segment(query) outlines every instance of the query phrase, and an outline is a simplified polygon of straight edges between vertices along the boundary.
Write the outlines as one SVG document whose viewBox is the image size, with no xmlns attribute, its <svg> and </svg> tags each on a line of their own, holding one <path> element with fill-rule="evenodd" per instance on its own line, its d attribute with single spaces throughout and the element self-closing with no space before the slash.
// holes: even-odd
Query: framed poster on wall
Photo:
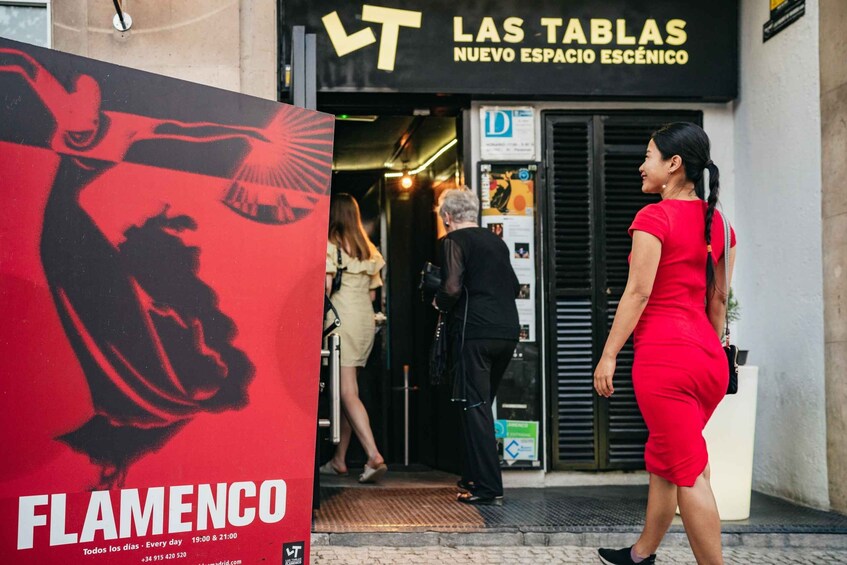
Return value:
<svg viewBox="0 0 847 565">
<path fill-rule="evenodd" d="M 541 404 L 538 319 L 538 305 L 539 261 L 536 232 L 538 164 L 533 162 L 479 162 L 479 180 L 481 207 L 481 226 L 501 237 L 509 250 L 510 260 L 520 285 L 516 303 L 521 327 L 518 344 L 512 360 L 501 382 L 495 403 L 496 431 L 503 467 L 538 469 L 541 465 Z"/>
<path fill-rule="evenodd" d="M 535 200 L 537 163 L 497 163 L 485 162 L 479 164 L 482 217 L 482 227 L 486 227 L 501 237 L 509 249 L 511 262 L 521 286 L 517 302 L 521 328 L 520 341 L 531 342 L 536 340 L 536 310 L 535 305 L 536 287 Z"/>
</svg>

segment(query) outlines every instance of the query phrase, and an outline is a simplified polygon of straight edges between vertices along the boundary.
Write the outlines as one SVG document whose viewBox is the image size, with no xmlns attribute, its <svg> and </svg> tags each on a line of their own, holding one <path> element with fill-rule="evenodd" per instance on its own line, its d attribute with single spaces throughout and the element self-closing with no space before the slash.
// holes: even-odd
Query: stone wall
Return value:
<svg viewBox="0 0 847 565">
<path fill-rule="evenodd" d="M 820 0 L 820 99 L 821 111 L 823 268 L 824 280 L 827 418 L 829 489 L 832 509 L 847 513 L 847 378 L 847 277 L 847 3 L 842 0 Z"/>
<path fill-rule="evenodd" d="M 53 3 L 53 47 L 58 50 L 186 80 L 270 99 L 277 99 L 276 69 L 277 65 L 276 0 L 158 0 L 154 1 L 126 0 L 122 4 L 134 23 L 127 33 L 117 32 L 111 23 L 115 14 L 112 2 L 97 0 L 64 0 Z"/>
</svg>

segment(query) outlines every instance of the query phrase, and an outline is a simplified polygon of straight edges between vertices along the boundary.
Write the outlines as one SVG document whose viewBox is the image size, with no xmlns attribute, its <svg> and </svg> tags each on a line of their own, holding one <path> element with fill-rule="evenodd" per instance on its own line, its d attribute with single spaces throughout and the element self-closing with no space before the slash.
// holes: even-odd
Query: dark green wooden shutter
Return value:
<svg viewBox="0 0 847 565">
<path fill-rule="evenodd" d="M 548 183 L 553 222 L 551 226 L 554 252 L 552 301 L 555 310 L 553 317 L 555 350 L 551 369 L 556 386 L 554 444 L 554 460 L 565 463 L 571 468 L 595 468 L 597 454 L 593 382 L 593 257 L 591 230 L 592 148 L 593 127 L 591 117 L 563 118 L 547 124 Z"/>
</svg>

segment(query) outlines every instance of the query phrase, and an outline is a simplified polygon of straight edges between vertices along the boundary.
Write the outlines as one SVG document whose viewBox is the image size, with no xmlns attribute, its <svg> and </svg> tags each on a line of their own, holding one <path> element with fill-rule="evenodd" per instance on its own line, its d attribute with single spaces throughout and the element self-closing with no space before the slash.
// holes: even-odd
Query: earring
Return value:
<svg viewBox="0 0 847 565">
<path fill-rule="evenodd" d="M 667 184 L 663 184 L 662 187 L 663 190 L 667 189 Z"/>
</svg>

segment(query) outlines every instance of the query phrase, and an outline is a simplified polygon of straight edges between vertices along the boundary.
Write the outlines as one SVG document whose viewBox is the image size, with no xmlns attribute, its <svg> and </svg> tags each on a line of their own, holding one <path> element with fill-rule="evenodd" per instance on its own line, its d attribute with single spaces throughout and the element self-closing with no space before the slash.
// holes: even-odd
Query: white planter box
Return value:
<svg viewBox="0 0 847 565">
<path fill-rule="evenodd" d="M 709 457 L 711 472 L 711 483 L 721 520 L 744 520 L 749 518 L 752 481 L 753 455 L 755 431 L 758 372 L 758 366 L 741 366 L 739 370 L 739 386 L 737 395 L 727 395 L 717 408 L 704 431 Z"/>
</svg>

